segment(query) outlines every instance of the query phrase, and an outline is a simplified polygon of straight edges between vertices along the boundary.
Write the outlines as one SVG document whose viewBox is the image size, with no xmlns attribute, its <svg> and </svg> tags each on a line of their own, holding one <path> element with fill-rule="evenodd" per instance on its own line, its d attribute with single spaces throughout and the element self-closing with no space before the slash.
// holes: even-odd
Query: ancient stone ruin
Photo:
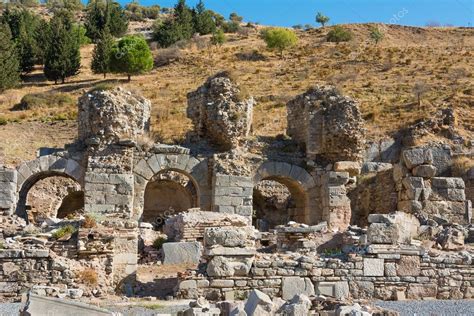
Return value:
<svg viewBox="0 0 474 316">
<path fill-rule="evenodd" d="M 268 144 L 268 151 L 250 152 L 246 139 L 251 130 L 253 98 L 244 95 L 227 73 L 220 73 L 206 80 L 204 85 L 188 95 L 188 115 L 196 127 L 188 145 L 143 144 L 149 132 L 150 101 L 121 89 L 87 92 L 79 101 L 78 140 L 64 149 L 21 164 L 14 169 L 0 168 L 1 249 L 0 296 L 1 300 L 16 301 L 25 293 L 56 297 L 105 297 L 119 292 L 130 297 L 145 292 L 149 295 L 198 299 L 190 313 L 234 311 L 234 315 L 303 315 L 324 305 L 345 310 L 334 302 L 362 299 L 396 300 L 429 298 L 440 299 L 469 299 L 474 297 L 472 201 L 474 170 L 467 170 L 462 178 L 451 176 L 450 169 L 454 159 L 460 156 L 472 158 L 472 152 L 440 143 L 415 147 L 403 147 L 397 139 L 373 147 L 366 139 L 363 121 L 356 101 L 341 95 L 333 87 L 316 87 L 288 102 L 288 131 L 294 151 L 281 152 L 278 141 Z M 35 185 L 51 177 L 67 178 L 59 199 L 40 215 L 31 216 L 32 210 L 47 206 L 32 206 L 29 197 Z M 137 276 L 140 265 L 156 266 L 161 265 L 187 265 L 175 278 L 175 284 L 163 295 L 163 286 L 153 295 L 154 282 L 142 283 Z M 244 303 L 220 303 L 211 308 L 203 298 L 212 302 L 227 301 Z M 361 306 L 352 305 L 346 312 L 356 310 L 365 316 Z M 210 146 L 193 146 L 201 140 Z"/>
</svg>

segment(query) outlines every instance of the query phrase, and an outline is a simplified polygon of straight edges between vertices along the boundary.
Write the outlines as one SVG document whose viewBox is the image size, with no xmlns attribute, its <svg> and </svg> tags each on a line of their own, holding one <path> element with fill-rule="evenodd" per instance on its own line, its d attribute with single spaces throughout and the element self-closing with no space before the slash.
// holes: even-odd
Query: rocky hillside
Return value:
<svg viewBox="0 0 474 316">
<path fill-rule="evenodd" d="M 253 96 L 257 103 L 254 112 L 252 137 L 282 135 L 286 129 L 286 102 L 316 84 L 331 83 L 344 93 L 358 100 L 371 138 L 377 138 L 392 134 L 422 118 L 430 118 L 441 108 L 454 107 L 458 132 L 466 139 L 474 139 L 474 81 L 472 75 L 474 67 L 474 30 L 466 28 L 421 28 L 392 25 L 378 25 L 386 33 L 383 41 L 375 46 L 369 39 L 369 24 L 346 25 L 354 34 L 353 40 L 347 43 L 326 43 L 325 36 L 330 28 L 298 31 L 299 44 L 282 58 L 266 49 L 264 42 L 259 38 L 257 29 L 247 28 L 241 34 L 228 36 L 228 42 L 220 48 L 209 48 L 207 37 L 195 38 L 191 43 L 168 49 L 154 49 L 156 66 L 149 74 L 133 78 L 129 84 L 123 77 L 114 75 L 104 78 L 92 74 L 89 68 L 93 45 L 82 47 L 82 71 L 63 85 L 55 85 L 44 78 L 40 68 L 28 76 L 25 83 L 17 89 L 9 90 L 0 95 L 0 163 L 11 164 L 34 157 L 36 148 L 40 146 L 61 146 L 72 141 L 76 131 L 75 118 L 77 114 L 76 99 L 90 89 L 120 85 L 128 89 L 137 90 L 152 102 L 152 129 L 155 140 L 180 143 L 191 128 L 191 122 L 186 116 L 186 94 L 204 83 L 207 78 L 220 70 L 228 70 L 243 88 L 245 94 Z M 418 104 L 417 90 L 422 104 Z"/>
</svg>

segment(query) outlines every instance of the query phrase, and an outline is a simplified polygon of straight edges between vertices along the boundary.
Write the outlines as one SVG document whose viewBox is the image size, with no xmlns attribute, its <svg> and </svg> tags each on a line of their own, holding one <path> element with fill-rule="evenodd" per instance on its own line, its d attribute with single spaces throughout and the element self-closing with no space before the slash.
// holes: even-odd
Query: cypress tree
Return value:
<svg viewBox="0 0 474 316">
<path fill-rule="evenodd" d="M 205 8 L 204 4 L 202 0 L 200 0 L 193 12 L 194 31 L 202 35 L 210 34 L 214 32 L 216 28 L 216 24 L 215 23 L 211 12 Z"/>
<path fill-rule="evenodd" d="M 44 73 L 47 79 L 55 81 L 55 84 L 60 79 L 63 84 L 67 77 L 77 74 L 80 67 L 79 34 L 76 32 L 72 32 L 73 28 L 72 20 L 70 14 L 66 11 L 62 10 L 56 12 L 50 23 L 48 44 L 45 55 Z"/>
<path fill-rule="evenodd" d="M 114 42 L 113 38 L 109 31 L 106 27 L 101 33 L 93 52 L 93 59 L 91 64 L 91 68 L 94 74 L 103 74 L 104 78 L 106 78 L 106 74 L 110 71 L 110 61 L 111 53 Z"/>
<path fill-rule="evenodd" d="M 107 11 L 106 9 L 108 15 L 107 20 L 107 25 L 109 28 L 111 34 L 116 37 L 121 37 L 127 32 L 128 26 L 128 18 L 125 12 L 119 3 L 110 1 L 108 1 L 107 4 Z"/>
<path fill-rule="evenodd" d="M 123 8 L 116 2 L 108 0 L 104 2 L 99 0 L 93 0 L 88 4 L 85 26 L 87 31 L 85 35 L 95 42 L 99 39 L 101 32 L 107 27 L 109 28 L 110 34 L 116 37 L 120 37 L 124 35 L 128 28 L 128 18 Z"/>
<path fill-rule="evenodd" d="M 182 39 L 190 39 L 194 32 L 193 18 L 191 9 L 187 6 L 185 0 L 179 0 L 175 7 L 174 14 L 175 19 L 175 23 L 179 26 L 179 30 L 181 34 Z"/>
<path fill-rule="evenodd" d="M 0 88 L 0 92 L 15 86 L 19 81 L 19 62 L 15 45 L 12 39 L 11 33 L 8 24 L 0 23 Z"/>
</svg>

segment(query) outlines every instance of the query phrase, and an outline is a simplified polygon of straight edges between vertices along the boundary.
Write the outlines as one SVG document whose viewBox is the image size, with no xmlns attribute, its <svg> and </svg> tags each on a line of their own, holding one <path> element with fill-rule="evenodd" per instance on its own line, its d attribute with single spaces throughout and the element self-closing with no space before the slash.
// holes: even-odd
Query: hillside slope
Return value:
<svg viewBox="0 0 474 316">
<path fill-rule="evenodd" d="M 368 127 L 370 137 L 376 138 L 391 134 L 421 118 L 429 118 L 440 108 L 452 106 L 457 114 L 460 133 L 470 139 L 474 139 L 474 81 L 472 72 L 474 68 L 474 28 L 421 28 L 392 25 L 381 26 L 386 34 L 384 40 L 377 46 L 369 41 L 369 24 L 364 24 L 345 25 L 356 35 L 351 42 L 338 44 L 325 42 L 325 35 L 330 28 L 298 32 L 300 39 L 298 46 L 286 53 L 283 59 L 266 50 L 264 42 L 259 38 L 257 30 L 251 29 L 244 34 L 229 36 L 229 41 L 219 49 L 206 47 L 207 38 L 199 38 L 182 49 L 153 50 L 156 57 L 172 56 L 178 59 L 167 66 L 157 67 L 148 74 L 133 78 L 129 84 L 123 76 L 111 75 L 106 79 L 92 74 L 89 68 L 93 45 L 81 48 L 82 62 L 81 72 L 62 86 L 45 80 L 40 69 L 36 70 L 21 87 L 4 92 L 0 97 L 0 119 L 6 119 L 9 123 L 0 127 L 0 160 L 7 164 L 33 158 L 37 146 L 61 146 L 73 140 L 76 133 L 74 119 L 76 111 L 74 102 L 81 94 L 98 85 L 121 85 L 127 89 L 137 90 L 152 101 L 152 126 L 154 138 L 159 141 L 170 142 L 179 142 L 192 127 L 186 116 L 186 94 L 201 85 L 207 77 L 221 70 L 230 70 L 242 86 L 245 93 L 254 96 L 258 103 L 255 109 L 253 134 L 257 136 L 273 136 L 286 132 L 286 102 L 315 84 L 334 84 L 343 92 L 358 100 Z M 73 99 L 65 105 L 16 111 L 11 111 L 24 95 L 33 93 L 61 93 Z M 417 83 L 427 89 L 421 99 L 421 107 L 417 103 L 413 88 Z"/>
</svg>

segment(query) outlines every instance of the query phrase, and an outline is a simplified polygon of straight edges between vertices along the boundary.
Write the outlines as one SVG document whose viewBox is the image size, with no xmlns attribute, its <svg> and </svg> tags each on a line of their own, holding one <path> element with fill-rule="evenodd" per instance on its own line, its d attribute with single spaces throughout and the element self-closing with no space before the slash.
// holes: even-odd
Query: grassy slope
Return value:
<svg viewBox="0 0 474 316">
<path fill-rule="evenodd" d="M 69 105 L 59 108 L 44 108 L 15 112 L 8 110 L 20 101 L 22 96 L 28 93 L 46 92 L 65 93 L 76 99 L 87 90 L 100 83 L 118 84 L 141 93 L 152 101 L 152 125 L 155 139 L 168 142 L 179 141 L 192 126 L 185 115 L 186 94 L 201 85 L 207 77 L 220 70 L 232 70 L 246 92 L 255 97 L 257 101 L 254 118 L 254 134 L 270 136 L 284 133 L 286 125 L 286 113 L 284 104 L 290 99 L 315 84 L 333 83 L 343 92 L 359 100 L 371 137 L 388 135 L 420 118 L 429 117 L 438 109 L 449 104 L 456 108 L 461 132 L 472 139 L 474 128 L 474 89 L 472 72 L 474 68 L 474 30 L 453 28 L 447 29 L 432 29 L 397 26 L 386 26 L 385 39 L 377 46 L 368 41 L 369 26 L 365 24 L 347 25 L 356 35 L 351 42 L 337 45 L 325 42 L 325 35 L 329 28 L 299 33 L 300 40 L 298 46 L 286 53 L 284 60 L 266 50 L 256 31 L 245 37 L 234 35 L 220 50 L 198 49 L 194 44 L 182 51 L 180 60 L 168 66 L 156 68 L 149 74 L 133 78 L 131 83 L 125 82 L 123 76 L 114 75 L 106 79 L 91 73 L 89 67 L 93 46 L 82 47 L 83 65 L 80 73 L 64 85 L 56 85 L 43 79 L 40 68 L 34 72 L 20 88 L 7 91 L 0 96 L 0 117 L 19 122 L 0 126 L 0 164 L 2 150 L 7 164 L 33 158 L 37 146 L 60 146 L 72 140 L 76 133 L 74 121 L 60 121 L 75 116 L 75 105 Z M 412 89 L 416 82 L 424 82 L 430 89 L 423 98 L 422 106 L 418 108 Z M 239 53 L 250 53 L 255 50 L 264 56 L 264 60 L 250 61 L 239 58 Z M 153 54 L 161 54 L 159 49 Z"/>
</svg>

